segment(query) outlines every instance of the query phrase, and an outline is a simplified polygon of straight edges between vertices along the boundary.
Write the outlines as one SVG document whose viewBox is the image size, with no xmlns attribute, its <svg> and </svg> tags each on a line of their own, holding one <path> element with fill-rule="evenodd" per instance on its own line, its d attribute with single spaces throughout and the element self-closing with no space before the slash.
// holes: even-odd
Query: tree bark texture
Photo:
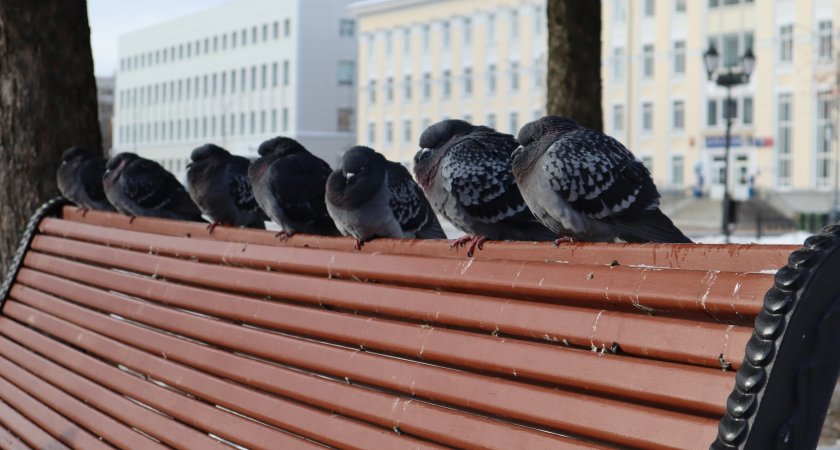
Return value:
<svg viewBox="0 0 840 450">
<path fill-rule="evenodd" d="M 5 274 L 28 218 L 41 203 L 58 194 L 55 176 L 63 150 L 73 145 L 84 146 L 95 152 L 101 152 L 101 140 L 97 114 L 97 102 L 86 0 L 1 0 L 0 5 L 0 275 Z"/>
<path fill-rule="evenodd" d="M 601 0 L 548 0 L 547 10 L 548 30 L 547 112 L 551 115 L 558 115 L 574 119 L 582 125 L 599 131 L 603 131 L 603 118 L 601 100 Z"/>
</svg>

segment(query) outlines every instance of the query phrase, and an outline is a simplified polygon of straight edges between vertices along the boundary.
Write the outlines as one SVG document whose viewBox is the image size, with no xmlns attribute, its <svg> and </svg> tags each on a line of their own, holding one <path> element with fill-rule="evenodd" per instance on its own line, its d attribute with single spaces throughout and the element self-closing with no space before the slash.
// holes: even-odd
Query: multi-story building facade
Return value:
<svg viewBox="0 0 840 450">
<path fill-rule="evenodd" d="M 112 147 L 112 121 L 114 106 L 114 97 L 115 77 L 96 77 L 97 98 L 98 106 L 98 120 L 101 134 L 103 151 L 108 155 Z"/>
<path fill-rule="evenodd" d="M 523 124 L 545 113 L 546 32 L 545 0 L 366 0 L 350 4 L 350 11 L 358 20 L 359 35 L 358 104 L 357 128 L 359 141 L 376 149 L 394 161 L 409 162 L 418 149 L 418 136 L 432 123 L 448 118 L 459 118 L 478 124 L 486 124 L 504 132 L 516 133 Z"/>
<path fill-rule="evenodd" d="M 828 209 L 835 177 L 836 117 L 832 110 L 838 86 L 837 25 L 840 21 L 840 4 L 835 0 L 613 0 L 602 2 L 603 105 L 606 131 L 628 145 L 651 169 L 660 189 L 698 190 L 717 199 L 723 195 L 726 90 L 708 80 L 702 54 L 713 44 L 719 53 L 722 68 L 737 67 L 747 48 L 754 52 L 756 65 L 749 83 L 731 89 L 735 99 L 729 175 L 729 187 L 735 199 L 745 199 L 758 189 L 788 204 L 791 210 L 812 211 Z"/>
<path fill-rule="evenodd" d="M 355 91 L 354 82 L 356 54 L 355 21 L 346 15 L 347 0 L 234 0 L 218 7 L 123 35 L 119 40 L 119 67 L 117 72 L 114 129 L 114 152 L 133 151 L 159 162 L 183 180 L 191 149 L 211 141 L 235 153 L 253 157 L 262 141 L 278 135 L 291 136 L 334 165 L 341 152 L 355 142 Z"/>
</svg>

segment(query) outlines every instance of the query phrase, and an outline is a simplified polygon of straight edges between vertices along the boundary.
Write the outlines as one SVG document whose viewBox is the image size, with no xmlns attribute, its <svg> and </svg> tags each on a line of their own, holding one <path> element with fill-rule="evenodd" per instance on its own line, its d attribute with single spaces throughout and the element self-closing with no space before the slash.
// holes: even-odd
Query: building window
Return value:
<svg viewBox="0 0 840 450">
<path fill-rule="evenodd" d="M 517 62 L 511 62 L 510 67 L 511 74 L 510 75 L 510 88 L 513 93 L 519 90 L 519 66 Z"/>
<path fill-rule="evenodd" d="M 291 19 L 285 19 L 284 22 L 284 37 L 290 37 L 291 31 Z"/>
<path fill-rule="evenodd" d="M 642 103 L 642 119 L 641 124 L 643 132 L 651 132 L 653 128 L 653 103 L 649 102 Z"/>
<path fill-rule="evenodd" d="M 673 71 L 675 75 L 685 75 L 686 56 L 686 52 L 685 41 L 674 41 L 674 62 Z"/>
<path fill-rule="evenodd" d="M 247 45 L 247 31 L 246 29 L 242 29 L 241 32 L 241 42 L 243 47 Z"/>
<path fill-rule="evenodd" d="M 279 63 L 276 62 L 272 63 L 272 67 L 271 76 L 272 80 L 271 84 L 273 88 L 278 86 L 278 77 L 279 79 L 278 72 L 278 64 Z"/>
<path fill-rule="evenodd" d="M 642 76 L 646 78 L 652 78 L 654 75 L 654 48 L 653 44 L 647 44 L 643 46 L 643 71 Z"/>
<path fill-rule="evenodd" d="M 267 111 L 264 110 L 260 111 L 260 133 L 265 133 L 266 129 L 266 112 Z"/>
<path fill-rule="evenodd" d="M 825 62 L 830 62 L 833 58 L 833 24 L 831 20 L 819 21 L 818 28 L 819 37 L 818 44 L 818 56 L 820 61 Z"/>
<path fill-rule="evenodd" d="M 377 87 L 376 80 L 370 80 L 369 82 L 368 93 L 368 103 L 373 104 L 376 102 L 376 91 Z"/>
<path fill-rule="evenodd" d="M 685 118 L 684 101 L 680 100 L 675 100 L 672 104 L 672 122 L 673 130 L 678 131 L 684 130 Z"/>
<path fill-rule="evenodd" d="M 675 187 L 682 187 L 684 183 L 684 156 L 680 155 L 674 155 L 671 159 L 671 184 Z"/>
<path fill-rule="evenodd" d="M 470 18 L 464 18 L 463 23 L 463 41 L 464 45 L 470 45 L 472 42 L 472 22 Z"/>
<path fill-rule="evenodd" d="M 251 79 L 250 83 L 251 87 L 251 90 L 256 90 L 257 86 L 257 73 L 256 66 L 252 66 L 250 71 L 251 75 Z"/>
<path fill-rule="evenodd" d="M 267 66 L 268 65 L 264 64 L 261 67 L 261 88 L 266 90 L 268 79 Z"/>
<path fill-rule="evenodd" d="M 620 105 L 613 105 L 613 114 L 612 127 L 614 133 L 623 133 L 624 129 L 624 106 L 619 104 Z"/>
<path fill-rule="evenodd" d="M 290 63 L 288 60 L 284 60 L 286 61 L 283 61 L 283 86 L 288 86 L 290 82 Z"/>
<path fill-rule="evenodd" d="M 445 100 L 451 97 L 451 71 L 445 70 L 442 77 L 442 96 Z"/>
<path fill-rule="evenodd" d="M 238 36 L 236 32 L 232 32 L 231 35 L 231 46 L 232 48 L 236 48 L 237 44 L 237 36 Z M 189 56 L 189 46 L 188 44 L 187 51 L 188 49 L 187 56 Z"/>
<path fill-rule="evenodd" d="M 792 129 L 793 107 L 793 99 L 792 94 L 786 93 L 778 96 L 778 123 L 777 156 L 777 186 L 782 187 L 788 187 L 791 185 L 792 167 Z"/>
<path fill-rule="evenodd" d="M 423 51 L 427 53 L 430 49 L 430 26 L 425 24 L 422 28 L 422 41 Z"/>
<path fill-rule="evenodd" d="M 231 70 L 230 76 L 231 80 L 231 93 L 236 92 L 236 70 L 234 69 L 235 70 Z M 187 80 L 187 86 L 189 86 L 189 80 Z M 189 90 L 189 87 L 186 89 Z"/>
<path fill-rule="evenodd" d="M 793 25 L 786 25 L 779 28 L 779 61 L 783 63 L 789 63 L 793 61 Z"/>
<path fill-rule="evenodd" d="M 393 124 L 391 121 L 387 121 L 385 125 L 385 140 L 386 144 L 392 144 L 393 140 Z"/>
<path fill-rule="evenodd" d="M 339 61 L 338 66 L 338 85 L 353 85 L 354 79 L 355 69 L 355 65 L 353 61 Z"/>
<path fill-rule="evenodd" d="M 263 42 L 267 41 L 268 39 L 268 26 L 267 24 L 263 24 L 261 30 L 261 38 Z"/>
<path fill-rule="evenodd" d="M 368 124 L 368 137 L 367 135 L 368 144 L 373 145 L 375 144 L 376 136 L 376 124 L 372 122 Z"/>
<path fill-rule="evenodd" d="M 404 53 L 403 57 L 405 58 L 406 64 L 410 64 L 409 54 L 411 49 L 411 28 L 406 28 L 403 33 L 403 48 Z"/>
<path fill-rule="evenodd" d="M 340 26 L 339 37 L 353 37 L 355 33 L 355 21 L 351 19 L 340 19 Z"/>
<path fill-rule="evenodd" d="M 509 116 L 509 127 L 511 134 L 516 135 L 517 135 L 518 129 L 518 113 L 516 112 L 511 112 Z"/>
<path fill-rule="evenodd" d="M 735 33 L 724 35 L 722 39 L 723 44 L 722 53 L 722 65 L 726 68 L 738 66 L 740 63 L 739 42 L 739 35 Z"/>
<path fill-rule="evenodd" d="M 386 101 L 389 103 L 393 102 L 394 97 L 393 84 L 393 78 L 390 77 L 386 79 L 385 89 L 386 97 Z"/>
<path fill-rule="evenodd" d="M 393 54 L 393 50 L 392 33 L 389 31 L 384 33 L 384 37 L 386 53 L 386 56 L 390 58 Z"/>
<path fill-rule="evenodd" d="M 410 100 L 412 96 L 412 79 L 411 75 L 406 75 L 404 79 L 404 90 L 403 97 L 404 95 L 404 100 Z"/>
<path fill-rule="evenodd" d="M 687 8 L 687 4 L 686 0 L 675 0 L 675 12 L 678 13 L 685 13 Z"/>
<path fill-rule="evenodd" d="M 245 113 L 243 112 L 244 113 L 240 113 L 239 128 L 239 132 L 242 136 L 246 133 L 245 122 Z"/>
<path fill-rule="evenodd" d="M 832 119 L 832 111 L 833 107 L 832 92 L 827 91 L 818 93 L 817 102 L 818 113 L 817 120 L 817 134 L 816 139 L 817 143 L 816 160 L 816 178 L 815 182 L 817 187 L 829 187 L 832 180 L 832 144 L 833 140 Z"/>
<path fill-rule="evenodd" d="M 516 40 L 519 36 L 519 16 L 517 10 L 512 10 L 510 17 L 510 34 L 511 40 Z"/>
<path fill-rule="evenodd" d="M 272 133 L 276 133 L 277 129 L 277 112 L 276 108 L 271 110 L 270 123 L 269 121 L 270 130 Z"/>
<path fill-rule="evenodd" d="M 495 94 L 496 90 L 496 65 L 492 64 L 488 66 L 487 75 L 487 94 L 491 95 Z"/>
<path fill-rule="evenodd" d="M 282 131 L 286 133 L 289 129 L 289 111 L 287 107 L 282 108 Z"/>
<path fill-rule="evenodd" d="M 255 26 L 253 26 L 251 30 L 251 42 L 252 44 L 256 44 L 257 40 L 257 27 Z"/>
<path fill-rule="evenodd" d="M 368 35 L 366 41 L 367 43 L 368 65 L 372 67 L 375 63 L 375 35 Z"/>
<path fill-rule="evenodd" d="M 191 88 L 191 78 L 187 78 L 186 81 L 185 89 L 186 93 L 186 98 L 188 99 L 190 98 Z"/>
<path fill-rule="evenodd" d="M 709 99 L 707 102 L 707 127 L 713 127 L 717 126 L 718 110 L 718 103 L 716 99 Z"/>
<path fill-rule="evenodd" d="M 487 27 L 486 31 L 487 35 L 486 39 L 488 44 L 495 44 L 495 26 L 496 28 L 495 19 L 495 15 L 489 14 L 487 18 Z"/>
<path fill-rule="evenodd" d="M 244 92 L 246 89 L 246 68 L 242 68 L 241 70 L 240 83 L 240 90 Z"/>
<path fill-rule="evenodd" d="M 644 15 L 647 17 L 653 17 L 655 13 L 655 1 L 653 0 L 644 0 Z"/>
<path fill-rule="evenodd" d="M 224 95 L 226 94 L 227 84 L 227 72 L 221 72 L 220 85 L 220 92 L 223 96 Z"/>
<path fill-rule="evenodd" d="M 753 125 L 753 97 L 743 97 L 743 125 Z"/>
<path fill-rule="evenodd" d="M 202 93 L 203 91 L 203 97 L 207 98 L 209 89 L 208 76 L 204 75 L 202 80 L 203 84 L 203 88 Z M 157 86 L 155 86 L 155 99 L 157 96 Z"/>
<path fill-rule="evenodd" d="M 468 68 L 464 68 L 463 81 L 463 96 L 471 96 L 472 94 L 473 83 L 472 76 L 472 68 L 466 67 Z"/>
<path fill-rule="evenodd" d="M 449 21 L 442 22 L 442 45 L 443 49 L 448 50 L 451 46 L 451 27 Z"/>
<path fill-rule="evenodd" d="M 250 134 L 255 134 L 256 132 L 256 113 L 254 112 L 250 112 L 249 119 L 249 130 Z"/>
<path fill-rule="evenodd" d="M 431 97 L 431 73 L 423 73 L 423 83 L 422 87 L 423 93 L 423 99 L 428 101 Z"/>
<path fill-rule="evenodd" d="M 344 108 L 338 108 L 337 113 L 337 131 L 342 132 L 352 132 L 353 112 L 353 108 L 346 107 Z"/>
<path fill-rule="evenodd" d="M 493 113 L 488 113 L 486 117 L 486 125 L 491 128 L 495 129 L 496 127 L 496 115 Z"/>
<path fill-rule="evenodd" d="M 623 81 L 624 75 L 624 66 L 625 62 L 624 47 L 613 48 L 612 80 L 615 82 L 619 82 Z"/>
<path fill-rule="evenodd" d="M 613 20 L 618 23 L 623 23 L 626 19 L 626 10 L 627 0 L 613 0 L 612 11 L 613 9 Z"/>
<path fill-rule="evenodd" d="M 274 40 L 280 39 L 279 38 L 279 23 L 280 22 L 276 21 L 272 23 L 272 36 Z"/>
<path fill-rule="evenodd" d="M 407 119 L 403 121 L 403 140 L 405 143 L 409 143 L 412 141 L 413 135 L 412 137 L 411 121 Z"/>
</svg>

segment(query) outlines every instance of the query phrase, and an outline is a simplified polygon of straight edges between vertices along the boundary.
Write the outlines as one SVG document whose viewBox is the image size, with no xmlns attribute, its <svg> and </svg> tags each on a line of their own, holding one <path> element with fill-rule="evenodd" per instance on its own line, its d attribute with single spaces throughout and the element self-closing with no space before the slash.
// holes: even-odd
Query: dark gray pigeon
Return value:
<svg viewBox="0 0 840 450">
<path fill-rule="evenodd" d="M 90 209 L 105 211 L 117 211 L 106 198 L 102 184 L 102 176 L 105 171 L 105 159 L 92 153 L 84 148 L 75 146 L 68 149 L 63 153 L 61 164 L 57 172 L 57 183 L 61 194 L 86 212 Z"/>
<path fill-rule="evenodd" d="M 308 151 L 296 140 L 286 137 L 277 137 L 262 143 L 258 150 L 260 158 L 251 163 L 248 172 L 257 202 L 272 220 L 283 227 L 284 231 L 277 234 L 286 240 L 296 232 L 312 234 L 338 236 L 339 232 L 327 211 L 325 201 L 325 187 L 327 179 L 332 171 L 328 164 Z"/>
<path fill-rule="evenodd" d="M 193 150 L 191 154 L 191 162 L 187 167 L 187 178 L 190 196 L 203 212 L 213 221 L 209 226 L 211 232 L 217 225 L 248 227 L 262 229 L 266 228 L 264 222 L 269 219 L 259 207 L 255 199 L 247 172 L 250 162 L 247 158 L 231 154 L 226 150 L 213 144 L 206 144 Z"/>
<path fill-rule="evenodd" d="M 518 140 L 522 145 L 514 154 L 513 171 L 523 196 L 531 209 L 544 224 L 557 233 L 585 241 L 663 242 L 672 243 L 687 243 L 691 242 L 659 208 L 660 196 L 647 168 L 623 145 L 613 138 L 579 125 L 573 120 L 556 116 L 548 116 L 525 125 L 520 131 Z"/>
<path fill-rule="evenodd" d="M 173 175 L 156 162 L 140 157 L 133 153 L 120 153 L 111 158 L 106 165 L 106 171 L 102 180 L 106 195 L 111 204 L 120 212 L 133 217 L 144 216 L 203 222 L 199 208 L 194 204 L 186 190 Z"/>
<path fill-rule="evenodd" d="M 414 173 L 434 209 L 460 229 L 471 235 L 457 240 L 454 245 L 464 245 L 471 241 L 468 256 L 487 239 L 540 241 L 551 240 L 556 236 L 536 219 L 526 205 L 516 185 L 511 169 L 511 154 L 519 145 L 511 135 L 500 133 L 488 127 L 476 126 L 461 120 L 446 120 L 433 125 L 423 132 L 419 142 L 422 149 L 414 157 Z"/>
<path fill-rule="evenodd" d="M 403 165 L 389 161 L 382 155 L 367 147 L 358 146 L 350 149 L 343 155 L 341 167 L 333 172 L 327 180 L 326 191 L 327 210 L 342 234 L 356 238 L 356 250 L 361 249 L 362 243 L 376 237 L 395 238 L 447 239 L 426 197 Z"/>
</svg>

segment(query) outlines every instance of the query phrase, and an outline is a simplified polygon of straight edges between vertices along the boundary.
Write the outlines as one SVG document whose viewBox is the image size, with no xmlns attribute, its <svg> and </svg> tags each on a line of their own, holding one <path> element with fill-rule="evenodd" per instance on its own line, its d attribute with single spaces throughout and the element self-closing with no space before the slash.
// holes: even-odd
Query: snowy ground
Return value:
<svg viewBox="0 0 840 450">
<path fill-rule="evenodd" d="M 784 234 L 763 236 L 759 241 L 754 234 L 748 235 L 735 235 L 731 237 L 730 242 L 743 244 L 746 243 L 771 244 L 783 244 L 800 245 L 812 234 L 804 231 L 798 231 Z M 724 243 L 724 235 L 708 235 L 706 236 L 690 236 L 695 242 L 708 244 L 717 243 Z"/>
</svg>

